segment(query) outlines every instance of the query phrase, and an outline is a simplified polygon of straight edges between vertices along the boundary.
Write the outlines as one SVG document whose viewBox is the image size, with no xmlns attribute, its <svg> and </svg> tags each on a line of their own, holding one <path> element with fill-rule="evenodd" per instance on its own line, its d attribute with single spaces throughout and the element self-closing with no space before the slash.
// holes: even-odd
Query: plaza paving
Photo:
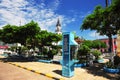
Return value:
<svg viewBox="0 0 120 80">
<path fill-rule="evenodd" d="M 42 75 L 36 74 L 27 70 L 25 70 L 21 68 L 15 66 L 7 63 L 0 62 L 0 80 L 42 80 L 40 79 L 45 80 L 53 80 L 50 78 Z"/>
<path fill-rule="evenodd" d="M 49 63 L 35 62 L 9 62 L 5 63 L 11 65 L 14 64 L 30 69 L 31 70 L 33 70 L 47 75 L 44 77 L 50 78 L 45 80 L 47 80 L 51 79 L 51 80 L 53 79 L 49 77 L 54 77 L 59 79 L 70 80 L 119 80 L 118 77 L 120 77 L 119 74 L 113 74 L 107 73 L 103 71 L 103 65 L 101 64 L 95 63 L 93 66 L 89 67 L 79 68 L 75 68 L 75 75 L 73 77 L 69 78 L 64 77 L 61 75 L 62 71 L 61 73 L 62 69 L 62 66 L 58 64 Z M 33 75 L 33 77 L 37 77 L 34 75 Z M 17 67 L 16 65 L 15 67 Z M 33 73 L 35 74 L 37 73 Z M 43 78 L 42 80 L 44 80 Z"/>
<path fill-rule="evenodd" d="M 75 73 L 74 77 L 68 78 L 61 76 L 61 73 L 62 67 L 63 66 L 54 64 L 48 63 L 34 62 L 14 62 L 14 64 L 19 64 L 17 65 L 23 66 L 28 68 L 42 73 L 47 74 L 54 77 L 61 79 L 70 80 L 115 80 L 116 77 L 118 77 L 118 74 L 110 74 L 106 73 L 102 70 L 103 69 L 99 67 L 100 65 L 95 64 L 96 66 L 84 68 L 75 68 Z"/>
</svg>

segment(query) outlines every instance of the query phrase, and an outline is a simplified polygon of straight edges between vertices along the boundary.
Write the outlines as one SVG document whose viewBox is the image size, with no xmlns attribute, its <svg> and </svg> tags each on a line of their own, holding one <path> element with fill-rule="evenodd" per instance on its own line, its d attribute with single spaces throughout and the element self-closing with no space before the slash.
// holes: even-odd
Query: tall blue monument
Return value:
<svg viewBox="0 0 120 80">
<path fill-rule="evenodd" d="M 74 41 L 74 34 L 69 32 L 64 32 L 62 38 L 63 39 L 61 43 L 62 45 L 62 76 L 69 77 L 75 76 L 74 75 L 74 62 L 73 55 L 74 53 L 72 52 L 75 52 L 73 48 L 73 46 L 79 45 Z"/>
</svg>

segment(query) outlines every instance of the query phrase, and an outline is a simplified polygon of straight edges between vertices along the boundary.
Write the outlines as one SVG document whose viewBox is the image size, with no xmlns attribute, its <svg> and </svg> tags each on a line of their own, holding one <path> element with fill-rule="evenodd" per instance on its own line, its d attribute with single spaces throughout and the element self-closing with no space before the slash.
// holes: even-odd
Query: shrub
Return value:
<svg viewBox="0 0 120 80">
<path fill-rule="evenodd" d="M 48 49 L 47 48 L 43 48 L 42 50 L 42 54 L 45 55 L 47 55 L 48 51 Z"/>
<path fill-rule="evenodd" d="M 92 50 L 91 52 L 95 57 L 97 61 L 99 57 L 102 53 L 98 50 Z"/>
<path fill-rule="evenodd" d="M 113 68 L 113 69 L 118 67 L 114 65 L 113 64 L 111 61 L 108 62 L 104 65 L 108 68 Z"/>
<path fill-rule="evenodd" d="M 85 45 L 81 45 L 78 51 L 78 53 L 85 55 L 83 54 L 87 55 L 85 54 L 89 53 L 90 49 L 89 47 Z"/>
<path fill-rule="evenodd" d="M 52 59 L 55 54 L 57 54 L 57 50 L 53 49 L 49 51 L 48 54 L 47 54 L 49 59 Z"/>
<path fill-rule="evenodd" d="M 83 63 L 87 61 L 87 56 L 90 51 L 90 48 L 89 47 L 85 45 L 81 45 L 79 49 L 77 54 L 77 58 L 79 61 L 79 63 Z"/>
<path fill-rule="evenodd" d="M 17 48 L 17 46 L 12 46 L 7 50 L 15 51 Z"/>
<path fill-rule="evenodd" d="M 116 55 L 114 58 L 114 65 L 118 66 L 119 64 L 120 66 L 120 57 Z"/>
<path fill-rule="evenodd" d="M 24 46 L 22 48 L 21 46 L 21 51 L 24 52 L 28 50 L 28 48 Z"/>
</svg>

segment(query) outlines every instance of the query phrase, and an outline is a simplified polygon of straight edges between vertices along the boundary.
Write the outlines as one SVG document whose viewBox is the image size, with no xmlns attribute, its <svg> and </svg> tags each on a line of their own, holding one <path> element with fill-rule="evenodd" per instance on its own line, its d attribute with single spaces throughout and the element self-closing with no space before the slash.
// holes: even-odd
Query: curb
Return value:
<svg viewBox="0 0 120 80">
<path fill-rule="evenodd" d="M 24 69 L 35 73 L 38 74 L 51 78 L 55 80 L 63 80 L 65 79 L 53 77 L 51 74 L 45 74 L 38 71 L 33 70 L 29 68 L 24 67 L 14 63 L 8 62 L 8 63 L 18 67 Z"/>
</svg>

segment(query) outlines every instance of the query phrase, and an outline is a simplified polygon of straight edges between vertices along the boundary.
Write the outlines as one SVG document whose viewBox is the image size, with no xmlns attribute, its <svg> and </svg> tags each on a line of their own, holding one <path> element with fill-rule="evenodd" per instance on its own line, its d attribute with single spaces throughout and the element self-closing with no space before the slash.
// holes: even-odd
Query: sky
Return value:
<svg viewBox="0 0 120 80">
<path fill-rule="evenodd" d="M 95 32 L 97 31 L 92 31 L 88 30 L 82 31 L 80 29 L 81 26 L 83 21 L 87 15 L 91 14 L 95 8 L 95 6 L 100 5 L 104 7 L 105 7 L 105 0 L 0 0 L 0 28 L 8 24 L 20 26 L 20 25 L 24 25 L 32 20 L 33 20 L 38 23 L 40 27 L 42 30 L 46 30 L 50 32 L 55 32 L 56 26 L 56 24 L 59 17 L 59 19 L 61 24 L 62 32 L 75 32 L 77 36 L 82 37 L 85 39 L 90 40 L 105 38 L 107 37 L 105 36 L 99 36 L 99 34 Z"/>
</svg>

